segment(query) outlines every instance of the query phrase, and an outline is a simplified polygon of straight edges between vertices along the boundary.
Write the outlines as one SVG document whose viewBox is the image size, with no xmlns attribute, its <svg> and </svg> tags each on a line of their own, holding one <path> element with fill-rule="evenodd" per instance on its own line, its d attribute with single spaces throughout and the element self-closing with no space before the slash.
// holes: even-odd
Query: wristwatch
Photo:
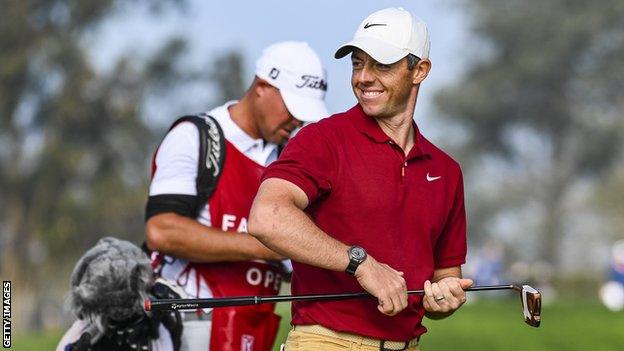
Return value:
<svg viewBox="0 0 624 351">
<path fill-rule="evenodd" d="M 358 266 L 365 261 L 367 257 L 367 253 L 362 247 L 358 246 L 352 246 L 347 250 L 349 259 L 350 261 L 345 271 L 347 274 L 354 275 L 356 271 Z"/>
</svg>

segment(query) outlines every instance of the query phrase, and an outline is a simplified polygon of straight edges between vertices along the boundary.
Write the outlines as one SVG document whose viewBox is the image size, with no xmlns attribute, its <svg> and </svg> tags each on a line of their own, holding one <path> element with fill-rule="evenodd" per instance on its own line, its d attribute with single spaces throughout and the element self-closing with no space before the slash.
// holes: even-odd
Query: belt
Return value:
<svg viewBox="0 0 624 351">
<path fill-rule="evenodd" d="M 293 326 L 293 330 L 332 337 L 347 341 L 369 346 L 378 346 L 381 351 L 390 350 L 405 350 L 411 347 L 414 347 L 418 345 L 419 337 L 406 341 L 394 341 L 371 338 L 358 335 L 340 332 L 335 331 L 320 325 L 298 325 Z"/>
</svg>

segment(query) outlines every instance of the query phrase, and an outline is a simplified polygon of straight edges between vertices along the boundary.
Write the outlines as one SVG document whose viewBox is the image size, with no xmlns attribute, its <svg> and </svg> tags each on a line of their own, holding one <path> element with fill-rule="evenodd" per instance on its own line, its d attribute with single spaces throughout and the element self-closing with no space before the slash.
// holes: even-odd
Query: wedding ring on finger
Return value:
<svg viewBox="0 0 624 351">
<path fill-rule="evenodd" d="M 434 297 L 434 300 L 437 302 L 441 301 L 445 299 L 445 296 L 437 296 L 439 297 Z"/>
</svg>

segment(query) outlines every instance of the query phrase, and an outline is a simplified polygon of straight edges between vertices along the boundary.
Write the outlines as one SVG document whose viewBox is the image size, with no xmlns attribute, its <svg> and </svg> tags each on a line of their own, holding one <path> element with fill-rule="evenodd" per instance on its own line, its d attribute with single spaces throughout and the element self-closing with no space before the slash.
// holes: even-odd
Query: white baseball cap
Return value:
<svg viewBox="0 0 624 351">
<path fill-rule="evenodd" d="M 306 42 L 286 41 L 274 44 L 264 49 L 262 55 L 256 63 L 256 76 L 266 81 L 273 86 L 279 89 L 285 104 L 290 113 L 298 120 L 306 122 L 315 122 L 329 115 L 324 100 L 327 88 L 326 72 L 319 57 Z"/>
<path fill-rule="evenodd" d="M 341 58 L 352 52 L 355 47 L 361 49 L 377 61 L 383 64 L 393 64 L 409 54 L 412 54 L 422 59 L 429 57 L 430 43 L 429 33 L 425 22 L 421 20 L 402 8 L 388 8 L 376 12 L 368 16 L 359 26 L 354 36 L 353 40 L 341 46 L 335 53 L 335 58 Z"/>
</svg>

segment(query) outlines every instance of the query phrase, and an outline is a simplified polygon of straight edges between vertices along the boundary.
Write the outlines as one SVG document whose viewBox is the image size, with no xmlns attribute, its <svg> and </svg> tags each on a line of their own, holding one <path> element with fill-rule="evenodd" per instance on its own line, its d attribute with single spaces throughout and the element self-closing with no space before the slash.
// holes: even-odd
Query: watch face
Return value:
<svg viewBox="0 0 624 351">
<path fill-rule="evenodd" d="M 354 259 L 358 260 L 362 260 L 366 257 L 366 253 L 364 249 L 360 247 L 353 247 L 351 250 L 351 254 Z"/>
</svg>

